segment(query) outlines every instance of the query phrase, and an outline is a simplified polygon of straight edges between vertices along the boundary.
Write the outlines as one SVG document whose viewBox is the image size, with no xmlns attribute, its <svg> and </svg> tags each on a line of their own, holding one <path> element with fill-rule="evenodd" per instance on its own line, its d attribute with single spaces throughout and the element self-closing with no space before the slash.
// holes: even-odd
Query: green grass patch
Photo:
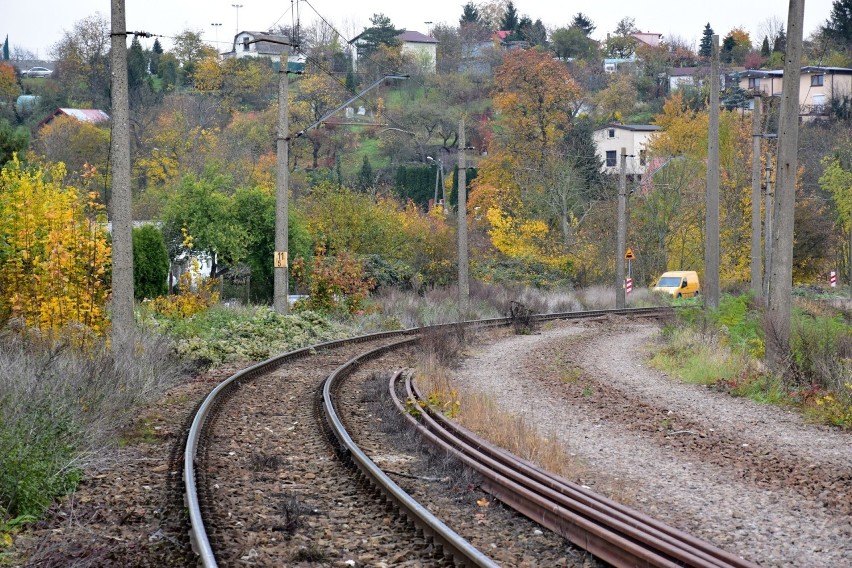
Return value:
<svg viewBox="0 0 852 568">
<path fill-rule="evenodd" d="M 723 295 L 717 310 L 703 310 L 698 306 L 684 306 L 678 312 L 678 320 L 662 329 L 666 344 L 651 357 L 654 366 L 686 382 L 715 386 L 736 396 L 742 396 L 766 404 L 794 406 L 815 422 L 830 424 L 852 429 L 852 328 L 841 314 L 827 312 L 821 305 L 815 314 L 794 307 L 791 315 L 792 373 L 783 381 L 762 369 L 765 346 L 762 311 L 754 305 L 750 293 L 738 296 Z"/>
</svg>

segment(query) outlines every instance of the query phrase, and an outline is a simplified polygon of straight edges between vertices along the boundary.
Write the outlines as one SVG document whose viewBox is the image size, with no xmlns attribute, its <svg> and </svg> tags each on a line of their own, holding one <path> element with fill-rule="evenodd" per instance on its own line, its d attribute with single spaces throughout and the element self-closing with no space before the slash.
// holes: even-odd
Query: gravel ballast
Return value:
<svg viewBox="0 0 852 568">
<path fill-rule="evenodd" d="M 538 424 L 541 434 L 559 440 L 589 471 L 582 483 L 604 491 L 614 486 L 622 487 L 619 497 L 636 508 L 764 566 L 852 567 L 852 436 L 849 432 L 805 423 L 797 413 L 735 397 L 703 386 L 684 384 L 648 366 L 649 347 L 660 340 L 658 323 L 626 322 L 607 318 L 603 320 L 556 324 L 535 335 L 510 336 L 494 344 L 477 348 L 456 374 L 461 389 L 489 393 L 500 410 L 524 416 L 526 422 Z"/>
</svg>

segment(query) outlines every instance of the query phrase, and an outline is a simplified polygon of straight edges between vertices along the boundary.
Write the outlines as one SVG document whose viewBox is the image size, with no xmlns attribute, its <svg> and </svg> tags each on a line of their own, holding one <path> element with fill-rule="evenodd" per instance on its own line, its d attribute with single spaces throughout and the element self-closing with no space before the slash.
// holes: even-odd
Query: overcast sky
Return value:
<svg viewBox="0 0 852 568">
<path fill-rule="evenodd" d="M 751 33 L 752 40 L 759 45 L 766 20 L 773 17 L 786 24 L 789 0 L 713 0 L 706 2 L 691 0 L 614 0 L 585 2 L 550 0 L 516 0 L 515 5 L 520 15 L 527 15 L 534 21 L 540 18 L 548 29 L 566 26 L 577 12 L 583 12 L 597 27 L 592 37 L 603 40 L 622 17 L 631 17 L 642 31 L 658 32 L 667 37 L 678 36 L 697 45 L 706 22 L 722 37 L 733 27 L 742 27 Z M 277 24 L 291 24 L 294 1 L 248 0 L 126 0 L 127 26 L 130 31 L 145 31 L 165 36 L 161 41 L 167 49 L 170 45 L 168 38 L 188 29 L 202 32 L 211 45 L 218 40 L 221 51 L 228 51 L 237 29 L 254 31 L 265 30 Z M 465 0 L 371 0 L 364 2 L 345 0 L 303 0 L 297 3 L 302 25 L 310 24 L 320 15 L 348 38 L 363 30 L 374 13 L 386 14 L 397 28 L 428 32 L 429 22 L 457 25 Z M 44 0 L 31 2 L 19 0 L 0 0 L 0 41 L 8 34 L 10 45 L 25 48 L 47 59 L 51 47 L 82 18 L 98 12 L 109 20 L 110 0 Z M 805 10 L 805 38 L 822 25 L 829 16 L 833 0 L 807 0 Z M 154 43 L 151 39 L 143 42 L 143 47 Z"/>
</svg>

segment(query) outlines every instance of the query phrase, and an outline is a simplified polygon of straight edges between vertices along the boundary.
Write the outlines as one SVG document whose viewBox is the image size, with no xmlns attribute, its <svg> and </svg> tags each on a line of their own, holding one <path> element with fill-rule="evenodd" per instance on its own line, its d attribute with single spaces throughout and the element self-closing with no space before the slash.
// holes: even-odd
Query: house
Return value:
<svg viewBox="0 0 852 568">
<path fill-rule="evenodd" d="M 605 58 L 603 64 L 604 72 L 610 74 L 615 73 L 626 68 L 630 70 L 636 70 L 636 59 L 634 55 L 628 58 Z"/>
<path fill-rule="evenodd" d="M 672 92 L 684 87 L 702 87 L 710 74 L 710 66 L 702 66 L 700 67 L 682 67 L 670 68 L 668 72 L 669 84 L 669 91 Z M 720 72 L 720 89 L 725 89 L 728 83 L 729 70 L 724 68 Z"/>
<path fill-rule="evenodd" d="M 781 94 L 783 85 L 783 70 L 757 70 L 751 69 L 738 73 L 734 74 L 734 79 L 739 81 L 740 88 L 752 92 L 758 92 L 766 96 L 773 96 Z"/>
<path fill-rule="evenodd" d="M 833 99 L 852 95 L 852 69 L 837 67 L 806 66 L 801 68 L 799 95 L 800 114 L 804 117 L 813 118 L 827 114 L 827 105 Z M 739 85 L 742 89 L 767 96 L 780 96 L 783 92 L 783 70 L 747 70 L 738 74 Z"/>
<path fill-rule="evenodd" d="M 235 35 L 232 50 L 221 54 L 223 58 L 266 57 L 276 64 L 280 63 L 280 52 L 290 49 L 289 44 L 291 40 L 288 36 L 266 32 L 243 31 Z M 293 71 L 301 71 L 304 67 L 306 59 L 302 53 L 289 53 L 288 58 L 288 70 Z"/>
<path fill-rule="evenodd" d="M 419 32 L 407 30 L 396 36 L 396 39 L 401 42 L 401 52 L 412 56 L 415 60 L 419 62 L 424 70 L 431 73 L 436 73 L 437 50 L 438 40 Z"/>
<path fill-rule="evenodd" d="M 38 123 L 37 127 L 39 128 L 50 123 L 59 116 L 68 116 L 82 122 L 86 122 L 96 124 L 106 122 L 110 120 L 109 115 L 102 110 L 92 109 L 57 108 L 55 111 Z"/>
<path fill-rule="evenodd" d="M 662 42 L 663 35 L 658 33 L 648 32 L 634 32 L 629 35 L 634 38 L 641 44 L 651 47 L 659 47 Z"/>
<path fill-rule="evenodd" d="M 415 31 L 406 30 L 395 36 L 395 39 L 400 42 L 402 54 L 411 54 L 415 60 L 422 63 L 424 69 L 434 74 L 436 70 L 437 54 L 437 45 L 439 41 L 431 37 Z M 349 41 L 352 48 L 350 51 L 353 71 L 357 71 L 357 65 L 363 32 Z"/>
<path fill-rule="evenodd" d="M 621 148 L 625 148 L 627 153 L 626 170 L 628 176 L 641 176 L 646 172 L 647 164 L 647 149 L 653 136 L 661 128 L 656 125 L 611 123 L 593 132 L 593 137 L 596 147 L 596 154 L 603 162 L 602 172 L 610 174 L 618 174 L 620 170 L 619 155 Z"/>
<path fill-rule="evenodd" d="M 265 32 L 247 31 L 242 31 L 235 35 L 232 50 L 222 54 L 222 58 L 264 57 L 268 57 L 275 62 L 279 62 L 281 52 L 289 49 L 290 38 L 287 36 Z"/>
<path fill-rule="evenodd" d="M 688 87 L 702 87 L 704 80 L 709 73 L 709 67 L 678 67 L 676 68 L 671 68 L 668 73 L 669 81 L 669 91 L 673 92 L 681 88 Z"/>
</svg>

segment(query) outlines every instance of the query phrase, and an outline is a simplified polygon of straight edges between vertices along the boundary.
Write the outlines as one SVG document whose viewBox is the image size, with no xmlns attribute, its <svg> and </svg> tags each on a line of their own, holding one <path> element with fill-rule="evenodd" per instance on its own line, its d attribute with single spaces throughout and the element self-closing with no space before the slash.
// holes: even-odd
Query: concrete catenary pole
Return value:
<svg viewBox="0 0 852 568">
<path fill-rule="evenodd" d="M 626 202 L 627 198 L 626 179 L 626 158 L 627 160 L 626 148 L 622 147 L 620 151 L 620 160 L 617 221 L 616 274 L 616 309 L 622 309 L 626 306 L 625 289 L 625 275 L 624 258 L 626 251 Z"/>
<path fill-rule="evenodd" d="M 761 129 L 762 99 L 756 92 L 753 98 L 754 104 L 752 119 L 752 136 L 753 140 L 752 159 L 752 223 L 751 256 L 751 289 L 756 299 L 762 296 L 762 238 L 761 223 L 762 219 L 761 204 L 761 141 L 762 136 Z"/>
<path fill-rule="evenodd" d="M 771 151 L 767 151 L 765 174 L 766 183 L 765 204 L 765 225 L 764 248 L 764 268 L 763 297 L 767 299 L 769 294 L 772 254 L 771 256 L 772 225 L 774 194 L 772 187 L 772 163 L 773 157 Z"/>
<path fill-rule="evenodd" d="M 766 364 L 777 376 L 787 377 L 789 373 L 792 278 L 795 191 L 796 182 L 799 111 L 800 71 L 802 52 L 804 0 L 790 0 L 789 7 L 782 97 L 779 124 L 779 141 L 772 242 L 772 259 L 765 334 L 766 340 Z"/>
<path fill-rule="evenodd" d="M 110 155 L 110 165 L 112 176 L 112 190 L 110 208 L 112 227 L 112 345 L 116 353 L 132 353 L 132 334 L 134 326 L 134 298 L 130 158 L 128 83 L 125 4 L 124 0 L 111 0 L 111 69 L 112 129 Z"/>
<path fill-rule="evenodd" d="M 719 140 L 720 86 L 719 39 L 718 35 L 712 35 L 712 52 L 710 81 L 708 149 L 706 184 L 704 284 L 705 306 L 709 308 L 718 308 L 720 299 L 720 243 L 719 212 L 720 177 Z"/>
<path fill-rule="evenodd" d="M 469 296 L 469 282 L 468 275 L 469 269 L 467 223 L 466 161 L 465 150 L 466 144 L 464 118 L 459 121 L 459 127 L 458 190 L 458 287 L 460 320 L 464 319 L 467 311 Z"/>
<path fill-rule="evenodd" d="M 288 115 L 288 92 L 289 88 L 288 59 L 289 47 L 282 49 L 280 56 L 279 75 L 279 90 L 278 97 L 279 101 L 277 133 L 277 161 L 275 222 L 274 285 L 273 295 L 274 311 L 279 314 L 287 314 L 289 310 L 288 298 L 289 294 L 288 221 L 288 193 L 289 189 L 288 154 L 289 147 L 288 132 L 289 128 Z"/>
</svg>

